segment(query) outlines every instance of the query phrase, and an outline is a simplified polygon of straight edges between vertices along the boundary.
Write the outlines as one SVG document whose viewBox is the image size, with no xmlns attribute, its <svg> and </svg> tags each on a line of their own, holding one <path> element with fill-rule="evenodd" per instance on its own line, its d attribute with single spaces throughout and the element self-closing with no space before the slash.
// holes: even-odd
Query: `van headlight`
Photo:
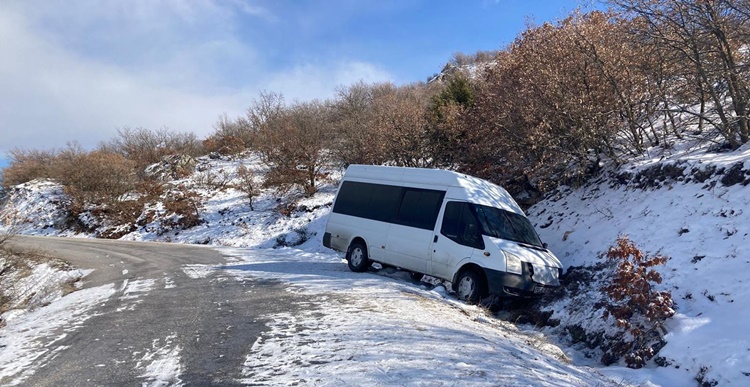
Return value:
<svg viewBox="0 0 750 387">
<path fill-rule="evenodd" d="M 503 251 L 506 258 L 506 272 L 521 275 L 522 273 L 522 263 L 521 259 L 517 256 L 513 254 Z"/>
</svg>

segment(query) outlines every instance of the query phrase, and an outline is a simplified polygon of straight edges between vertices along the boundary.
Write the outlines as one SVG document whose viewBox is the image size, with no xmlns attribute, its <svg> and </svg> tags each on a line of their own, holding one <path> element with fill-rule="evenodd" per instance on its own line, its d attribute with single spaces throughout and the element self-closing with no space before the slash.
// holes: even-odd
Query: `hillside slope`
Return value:
<svg viewBox="0 0 750 387">
<path fill-rule="evenodd" d="M 683 373 L 706 385 L 747 385 L 750 381 L 750 338 L 747 334 L 747 325 L 750 320 L 750 224 L 750 145 L 728 153 L 713 153 L 704 148 L 665 152 L 654 149 L 651 157 L 644 157 L 607 173 L 580 188 L 563 188 L 527 211 L 542 238 L 560 258 L 566 267 L 591 266 L 603 261 L 602 257 L 619 236 L 626 235 L 645 252 L 670 257 L 665 266 L 657 268 L 663 278 L 660 289 L 671 291 L 677 314 L 667 321 L 666 346 L 658 353 L 657 362 L 668 367 L 656 369 L 653 362 L 647 366 L 645 379 L 652 380 Z M 562 300 L 550 307 L 554 312 L 551 318 L 560 320 L 561 326 L 546 329 L 562 335 L 569 344 L 576 341 L 569 328 L 576 326 L 594 330 L 603 325 L 602 310 L 595 305 L 599 300 L 601 283 L 592 283 L 576 301 Z M 581 343 L 577 346 L 592 356 L 598 355 Z"/>
<path fill-rule="evenodd" d="M 627 235 L 644 251 L 671 257 L 664 266 L 658 268 L 664 280 L 658 288 L 671 291 L 675 304 L 676 315 L 667 321 L 666 346 L 642 370 L 629 370 L 620 363 L 600 370 L 620 380 L 651 385 L 683 385 L 687 383 L 745 385 L 750 382 L 750 341 L 744 328 L 750 319 L 750 275 L 749 219 L 750 145 L 730 153 L 713 153 L 702 147 L 686 146 L 679 150 L 650 150 L 649 155 L 616 169 L 611 168 L 581 188 L 563 187 L 526 211 L 543 239 L 568 268 L 595 265 L 619 235 Z M 309 252 L 323 251 L 320 241 L 340 173 L 334 170 L 312 198 L 304 198 L 293 193 L 281 195 L 272 190 L 262 190 L 251 208 L 246 194 L 232 187 L 239 165 L 254 169 L 261 177 L 264 171 L 255 156 L 245 158 L 214 160 L 200 157 L 195 174 L 168 183 L 194 193 L 200 198 L 199 225 L 184 229 L 167 220 L 174 216 L 157 203 L 144 210 L 144 221 L 121 238 L 129 240 L 162 241 L 259 248 L 290 246 Z M 63 227 L 65 196 L 55 183 L 44 181 L 27 183 L 14 189 L 3 212 L 7 227 L 24 234 L 93 237 L 95 233 L 74 232 Z M 600 350 L 576 341 L 569 328 L 576 327 L 591 331 L 608 328 L 597 305 L 601 283 L 593 282 L 576 298 L 561 299 L 546 306 L 559 325 L 542 329 L 548 338 L 561 344 L 576 363 L 597 364 Z"/>
</svg>

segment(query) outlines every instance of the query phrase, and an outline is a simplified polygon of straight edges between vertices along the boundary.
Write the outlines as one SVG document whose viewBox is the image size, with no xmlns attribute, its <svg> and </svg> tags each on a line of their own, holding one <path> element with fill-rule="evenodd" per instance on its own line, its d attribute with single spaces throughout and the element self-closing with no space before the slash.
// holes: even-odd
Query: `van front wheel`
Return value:
<svg viewBox="0 0 750 387">
<path fill-rule="evenodd" d="M 363 243 L 359 242 L 353 242 L 350 246 L 347 252 L 347 256 L 348 266 L 351 271 L 357 272 L 361 272 L 365 271 L 369 268 L 372 263 L 368 257 L 367 252 L 367 248 Z"/>
<path fill-rule="evenodd" d="M 484 293 L 484 283 L 475 270 L 465 270 L 460 274 L 454 287 L 458 299 L 474 304 L 478 302 Z"/>
</svg>

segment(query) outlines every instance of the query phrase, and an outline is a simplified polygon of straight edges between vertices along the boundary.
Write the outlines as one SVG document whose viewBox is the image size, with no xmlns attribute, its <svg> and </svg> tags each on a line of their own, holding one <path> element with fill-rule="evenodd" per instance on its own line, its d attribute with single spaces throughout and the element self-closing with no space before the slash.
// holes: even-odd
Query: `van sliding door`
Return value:
<svg viewBox="0 0 750 387">
<path fill-rule="evenodd" d="M 394 223 L 390 226 L 388 234 L 384 261 L 399 267 L 421 273 L 428 273 L 429 267 L 430 251 L 435 224 L 445 192 L 434 190 L 411 188 L 404 188 L 402 200 Z"/>
</svg>

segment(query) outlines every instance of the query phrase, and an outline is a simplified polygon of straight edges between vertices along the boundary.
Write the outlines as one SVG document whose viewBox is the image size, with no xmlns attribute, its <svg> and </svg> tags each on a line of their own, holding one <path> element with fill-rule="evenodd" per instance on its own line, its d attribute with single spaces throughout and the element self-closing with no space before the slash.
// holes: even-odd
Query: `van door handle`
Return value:
<svg viewBox="0 0 750 387">
<path fill-rule="evenodd" d="M 433 240 L 433 244 L 434 243 L 438 241 L 438 237 L 439 236 L 435 235 Z"/>
</svg>

